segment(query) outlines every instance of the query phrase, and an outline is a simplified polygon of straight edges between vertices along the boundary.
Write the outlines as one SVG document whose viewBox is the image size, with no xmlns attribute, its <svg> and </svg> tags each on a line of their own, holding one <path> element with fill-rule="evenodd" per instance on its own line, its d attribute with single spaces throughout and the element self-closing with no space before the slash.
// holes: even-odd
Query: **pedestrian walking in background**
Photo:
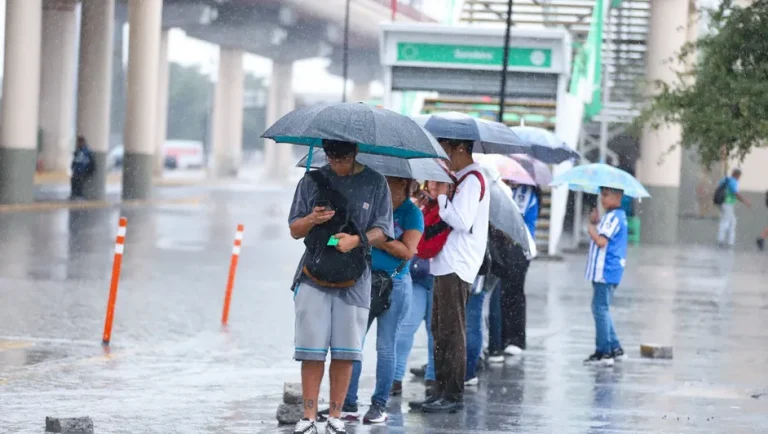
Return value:
<svg viewBox="0 0 768 434">
<path fill-rule="evenodd" d="M 736 234 L 737 218 L 735 212 L 735 207 L 737 200 L 751 208 L 750 201 L 739 192 L 739 182 L 742 172 L 738 169 L 733 169 L 731 176 L 723 178 L 719 183 L 714 195 L 714 203 L 720 207 L 721 214 L 718 229 L 717 241 L 719 247 L 731 247 L 735 244 Z"/>
<path fill-rule="evenodd" d="M 352 374 L 354 361 L 361 361 L 364 337 L 367 329 L 371 296 L 371 272 L 368 267 L 368 246 L 379 246 L 393 235 L 392 220 L 392 205 L 388 184 L 382 175 L 356 162 L 357 144 L 323 139 L 323 148 L 330 164 L 318 170 L 308 172 L 298 184 L 289 216 L 290 233 L 294 239 L 303 239 L 307 248 L 297 270 L 293 285 L 295 310 L 295 359 L 302 362 L 301 374 L 304 405 L 304 416 L 295 427 L 294 434 L 315 434 L 318 399 L 327 353 L 331 352 L 330 375 L 330 409 L 325 434 L 346 433 L 341 412 Z"/>
<path fill-rule="evenodd" d="M 71 192 L 70 199 L 84 198 L 83 188 L 85 183 L 89 181 L 91 176 L 95 170 L 95 160 L 91 151 L 84 137 L 78 136 L 71 166 L 72 173 L 71 178 Z"/>
<path fill-rule="evenodd" d="M 592 309 L 596 333 L 596 351 L 583 362 L 586 364 L 597 364 L 611 367 L 615 360 L 622 360 L 625 356 L 614 327 L 610 311 L 610 307 L 616 288 L 620 284 L 625 267 L 628 237 L 628 229 L 626 215 L 621 206 L 623 190 L 601 187 L 600 192 L 600 201 L 606 213 L 601 220 L 595 208 L 590 215 L 590 224 L 588 232 L 591 239 L 585 274 L 586 279 L 592 282 L 593 290 Z"/>
<path fill-rule="evenodd" d="M 412 299 L 412 281 L 409 270 L 410 263 L 415 254 L 424 229 L 423 213 L 410 199 L 410 179 L 387 177 L 392 199 L 394 234 L 395 239 L 372 249 L 372 270 L 384 272 L 385 276 L 392 276 L 392 291 L 390 297 L 390 306 L 375 318 L 369 318 L 368 329 L 374 319 L 377 323 L 376 348 L 377 354 L 376 383 L 370 406 L 363 419 L 365 424 L 377 424 L 386 422 L 388 418 L 387 405 L 395 377 L 397 354 L 396 340 L 402 324 L 409 312 Z M 357 392 L 363 364 L 357 359 L 354 363 L 353 373 L 342 410 L 342 418 L 351 421 L 359 419 Z"/>
<path fill-rule="evenodd" d="M 448 185 L 442 186 L 438 189 L 439 216 L 444 222 L 452 228 L 442 249 L 432 260 L 431 271 L 434 277 L 432 325 L 437 393 L 424 401 L 411 403 L 412 407 L 427 412 L 452 412 L 463 408 L 464 383 L 466 371 L 466 306 L 471 286 L 477 276 L 484 261 L 487 245 L 489 218 L 490 195 L 484 193 L 486 182 L 479 165 L 475 163 L 472 156 L 473 141 L 437 139 L 451 160 L 451 167 L 458 181 L 455 185 L 455 190 L 450 201 Z"/>
</svg>

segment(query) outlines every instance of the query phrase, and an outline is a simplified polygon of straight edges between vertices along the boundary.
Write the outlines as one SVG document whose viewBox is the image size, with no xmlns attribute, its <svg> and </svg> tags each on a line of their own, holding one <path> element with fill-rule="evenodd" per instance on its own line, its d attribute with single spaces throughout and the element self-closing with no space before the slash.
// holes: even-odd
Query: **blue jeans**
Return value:
<svg viewBox="0 0 768 434">
<path fill-rule="evenodd" d="M 466 339 L 467 365 L 465 377 L 465 381 L 476 377 L 477 368 L 482 350 L 483 342 L 483 306 L 485 295 L 484 291 L 478 294 L 472 295 L 468 299 L 466 311 Z"/>
<path fill-rule="evenodd" d="M 394 380 L 398 381 L 402 381 L 405 375 L 408 360 L 413 344 L 415 334 L 418 330 L 422 322 L 424 322 L 427 334 L 428 358 L 425 380 L 435 380 L 433 341 L 431 329 L 432 301 L 432 291 L 419 284 L 414 283 L 412 293 L 411 304 L 409 312 L 399 329 L 396 344 L 396 363 Z"/>
<path fill-rule="evenodd" d="M 616 285 L 603 283 L 593 282 L 593 289 L 592 312 L 594 317 L 596 333 L 596 351 L 600 353 L 609 353 L 621 346 L 617 337 L 609 309 L 612 301 Z"/>
<path fill-rule="evenodd" d="M 376 343 L 377 361 L 375 390 L 371 399 L 372 403 L 386 406 L 395 375 L 396 347 L 395 343 L 399 328 L 407 316 L 411 304 L 412 292 L 412 279 L 407 273 L 404 277 L 394 279 L 390 307 L 377 318 L 377 339 Z M 353 362 L 353 372 L 344 405 L 356 405 L 358 400 L 357 396 L 362 366 L 362 362 L 357 361 Z"/>
<path fill-rule="evenodd" d="M 502 334 L 502 320 L 501 297 L 502 288 L 501 287 L 501 281 L 499 280 L 494 287 L 490 295 L 488 326 L 489 334 L 488 351 L 491 353 L 504 350 Z"/>
</svg>

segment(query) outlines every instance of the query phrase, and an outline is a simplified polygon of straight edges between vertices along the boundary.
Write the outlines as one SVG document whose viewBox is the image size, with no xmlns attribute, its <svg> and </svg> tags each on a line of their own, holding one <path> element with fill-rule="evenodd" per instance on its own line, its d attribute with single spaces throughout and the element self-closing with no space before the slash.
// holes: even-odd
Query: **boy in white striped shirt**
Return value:
<svg viewBox="0 0 768 434">
<path fill-rule="evenodd" d="M 586 268 L 585 278 L 592 282 L 593 288 L 592 312 L 594 317 L 596 333 L 596 352 L 584 360 L 585 364 L 613 365 L 615 360 L 622 360 L 625 356 L 615 331 L 609 308 L 616 288 L 620 283 L 626 263 L 628 232 L 626 215 L 621 206 L 623 191 L 602 186 L 600 197 L 601 203 L 606 213 L 598 223 L 599 215 L 595 209 L 590 216 L 589 234 L 591 239 Z"/>
</svg>

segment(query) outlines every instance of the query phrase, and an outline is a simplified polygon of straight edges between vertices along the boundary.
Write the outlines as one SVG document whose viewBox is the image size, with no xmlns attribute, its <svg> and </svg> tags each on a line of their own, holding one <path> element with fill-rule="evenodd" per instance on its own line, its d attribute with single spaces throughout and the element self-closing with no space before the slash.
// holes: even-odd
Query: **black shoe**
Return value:
<svg viewBox="0 0 768 434">
<path fill-rule="evenodd" d="M 357 405 L 349 406 L 351 405 L 343 404 L 342 410 L 340 419 L 347 421 L 354 422 L 358 421 L 360 419 L 360 415 Z M 329 409 L 325 409 L 317 412 L 317 422 L 323 422 L 328 420 L 329 414 Z"/>
<path fill-rule="evenodd" d="M 427 366 L 426 364 L 416 368 L 411 368 L 410 371 L 415 377 L 420 378 L 424 378 L 426 374 Z"/>
<path fill-rule="evenodd" d="M 453 413 L 463 409 L 464 405 L 463 401 L 455 401 L 443 398 L 430 403 L 427 403 L 421 406 L 421 411 L 425 413 Z"/>
<path fill-rule="evenodd" d="M 612 351 L 612 358 L 616 361 L 623 361 L 627 359 L 628 357 L 625 353 L 623 349 L 620 347 Z"/>
<path fill-rule="evenodd" d="M 765 240 L 762 238 L 757 238 L 756 242 L 757 246 L 760 251 L 764 251 L 765 247 Z"/>
<path fill-rule="evenodd" d="M 427 405 L 439 400 L 440 400 L 440 396 L 436 394 L 428 395 L 425 400 L 417 401 L 411 401 L 408 403 L 409 407 L 413 410 L 421 410 L 425 404 Z"/>
<path fill-rule="evenodd" d="M 380 404 L 373 403 L 370 407 L 368 411 L 365 415 L 363 419 L 363 424 L 381 424 L 386 422 L 388 418 L 386 407 Z"/>
<path fill-rule="evenodd" d="M 584 360 L 584 364 L 598 365 L 603 366 L 614 366 L 614 360 L 612 354 L 607 354 L 596 352 Z"/>
<path fill-rule="evenodd" d="M 390 396 L 394 397 L 398 397 L 402 395 L 403 388 L 402 386 L 402 382 L 400 381 L 394 381 L 390 392 Z"/>
</svg>

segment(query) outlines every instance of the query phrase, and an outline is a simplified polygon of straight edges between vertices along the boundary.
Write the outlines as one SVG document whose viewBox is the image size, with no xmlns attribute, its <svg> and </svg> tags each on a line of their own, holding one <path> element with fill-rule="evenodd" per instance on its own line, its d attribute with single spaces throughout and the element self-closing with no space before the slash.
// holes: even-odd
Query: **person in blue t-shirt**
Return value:
<svg viewBox="0 0 768 434">
<path fill-rule="evenodd" d="M 616 287 L 620 284 L 626 263 L 628 232 L 626 213 L 621 207 L 623 191 L 602 186 L 600 196 L 601 204 L 607 213 L 600 219 L 596 209 L 591 212 L 590 219 L 589 234 L 591 239 L 586 268 L 585 277 L 593 286 L 592 312 L 594 317 L 596 333 L 596 352 L 586 359 L 585 363 L 612 366 L 615 360 L 623 360 L 625 356 L 616 333 L 610 312 L 610 307 Z"/>
<path fill-rule="evenodd" d="M 539 210 L 540 206 L 539 201 L 539 195 L 536 187 L 527 185 L 515 185 L 511 185 L 514 199 L 520 209 L 527 227 L 532 237 L 535 239 L 536 225 L 539 215 Z"/>
<path fill-rule="evenodd" d="M 71 165 L 72 174 L 71 177 L 71 194 L 70 199 L 82 198 L 84 195 L 83 191 L 84 185 L 90 178 L 95 169 L 95 161 L 92 153 L 88 146 L 84 137 L 78 135 L 76 148 Z"/>
<path fill-rule="evenodd" d="M 392 199 L 394 232 L 395 239 L 372 249 L 372 269 L 384 271 L 394 276 L 390 307 L 376 318 L 377 324 L 377 338 L 376 342 L 377 354 L 376 385 L 371 401 L 371 405 L 364 417 L 364 423 L 385 423 L 388 417 L 386 409 L 395 377 L 396 358 L 396 341 L 398 330 L 405 319 L 410 307 L 412 294 L 412 282 L 409 265 L 415 254 L 424 229 L 424 221 L 422 212 L 410 199 L 410 189 L 412 180 L 403 178 L 387 177 Z M 352 378 L 342 410 L 342 419 L 356 419 L 360 416 L 357 410 L 357 394 L 362 363 L 355 361 Z"/>
</svg>

